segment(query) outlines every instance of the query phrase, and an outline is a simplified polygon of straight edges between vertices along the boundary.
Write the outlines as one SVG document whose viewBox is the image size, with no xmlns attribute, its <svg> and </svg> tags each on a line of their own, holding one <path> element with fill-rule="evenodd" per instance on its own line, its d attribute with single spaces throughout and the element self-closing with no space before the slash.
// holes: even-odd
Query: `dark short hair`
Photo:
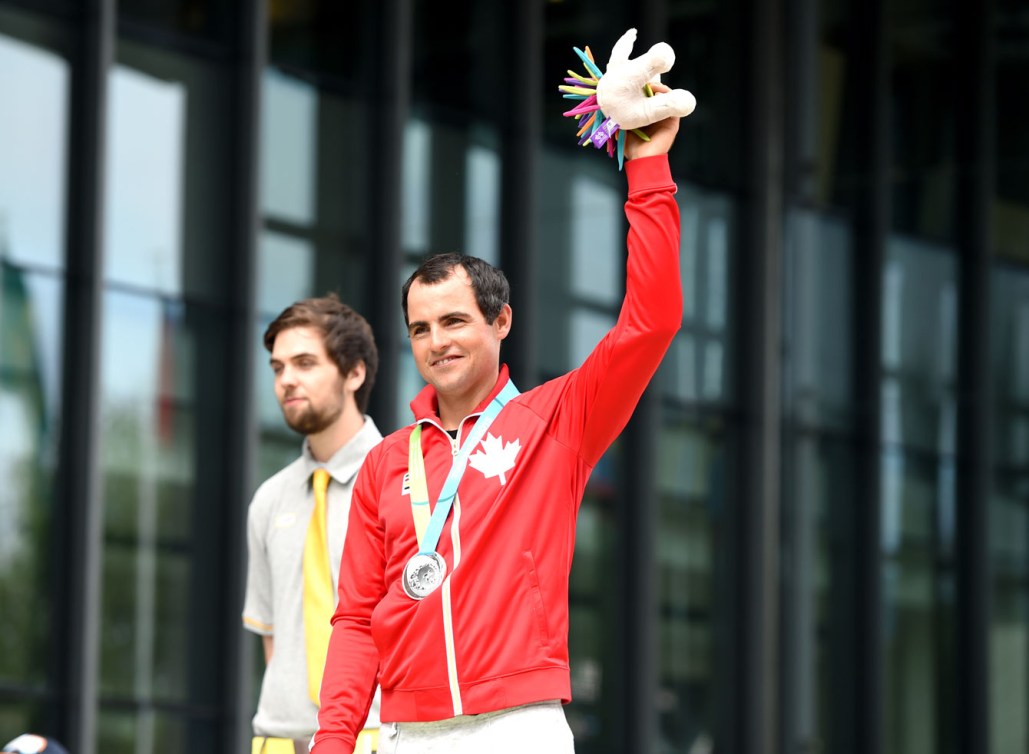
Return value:
<svg viewBox="0 0 1029 754">
<path fill-rule="evenodd" d="M 285 330 L 303 327 L 312 327 L 321 333 L 326 352 L 336 365 L 343 376 L 347 376 L 360 361 L 365 364 L 365 381 L 355 393 L 355 400 L 360 411 L 365 413 L 378 368 L 378 353 L 371 327 L 361 315 L 341 301 L 336 294 L 331 293 L 323 297 L 309 298 L 296 302 L 281 312 L 265 331 L 263 341 L 265 348 L 272 353 L 277 335 Z"/>
<path fill-rule="evenodd" d="M 480 258 L 454 253 L 443 253 L 426 258 L 404 284 L 402 290 L 402 303 L 405 325 L 409 325 L 408 310 L 408 296 L 411 285 L 417 280 L 427 285 L 433 285 L 449 278 L 458 266 L 462 267 L 469 276 L 477 304 L 487 324 L 492 324 L 510 299 L 510 286 L 503 272 Z"/>
</svg>

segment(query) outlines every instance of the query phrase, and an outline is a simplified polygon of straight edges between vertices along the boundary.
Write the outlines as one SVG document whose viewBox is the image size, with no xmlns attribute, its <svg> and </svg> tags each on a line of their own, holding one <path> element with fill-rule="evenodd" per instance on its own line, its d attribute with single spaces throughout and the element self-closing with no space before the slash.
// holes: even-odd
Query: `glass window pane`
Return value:
<svg viewBox="0 0 1029 754">
<path fill-rule="evenodd" d="M 169 293 L 181 291 L 183 170 L 183 154 L 187 93 L 181 82 L 166 81 L 120 66 L 112 72 L 107 151 L 109 155 L 106 177 L 110 199 L 106 205 L 106 229 L 108 279 Z"/>
<path fill-rule="evenodd" d="M 955 45 L 953 35 L 953 3 L 949 0 L 911 0 L 902 4 L 885 4 L 891 49 L 887 58 L 891 65 L 891 153 L 894 164 L 891 172 L 892 224 L 896 230 L 943 242 L 953 242 L 956 229 L 955 223 L 956 179 L 957 175 L 955 123 L 960 101 L 954 95 Z"/>
<path fill-rule="evenodd" d="M 222 710 L 220 644 L 210 640 L 212 626 L 217 625 L 224 608 L 224 581 L 210 574 L 222 572 L 226 531 L 217 496 L 223 485 L 224 459 L 228 444 L 223 379 L 218 360 L 225 351 L 227 323 L 220 305 L 185 304 L 140 294 L 110 291 L 104 297 L 101 361 L 100 464 L 104 529 L 99 676 L 102 718 L 115 727 L 97 729 L 99 742 L 124 736 L 145 736 L 150 748 L 134 749 L 135 754 L 168 751 L 168 740 L 156 734 L 150 740 L 152 715 L 166 714 L 183 724 L 194 719 L 216 719 Z M 119 734 L 117 712 L 128 705 L 138 709 L 137 729 Z"/>
<path fill-rule="evenodd" d="M 723 660 L 715 634 L 725 607 L 718 587 L 727 577 L 716 554 L 725 533 L 726 488 L 723 477 L 726 460 L 725 436 L 717 425 L 693 422 L 669 410 L 657 446 L 657 484 L 660 501 L 657 552 L 659 611 L 659 734 L 657 738 L 660 751 L 713 751 L 717 725 L 715 703 L 721 685 L 717 669 Z"/>
<path fill-rule="evenodd" d="M 235 7 L 227 0 L 118 0 L 118 10 L 121 21 L 128 21 L 129 25 L 149 28 L 206 41 L 228 43 L 233 29 L 231 14 Z"/>
<path fill-rule="evenodd" d="M 321 87 L 276 69 L 267 70 L 263 80 L 263 105 L 261 194 L 264 219 L 258 258 L 258 308 L 269 321 L 298 299 L 334 291 L 347 303 L 366 315 L 365 254 L 368 248 L 368 150 L 354 147 L 366 138 L 368 113 L 363 103 L 330 87 Z"/>
<path fill-rule="evenodd" d="M 1025 106 L 1029 99 L 1029 32 L 1025 20 L 1025 7 L 1022 0 L 998 0 L 992 29 L 993 41 L 995 96 L 995 113 L 990 126 L 995 129 L 994 160 L 996 178 L 992 217 L 992 233 L 996 255 L 1025 264 L 1029 263 L 1029 193 L 1029 131 L 1022 126 L 1029 115 Z"/>
<path fill-rule="evenodd" d="M 853 262 L 850 230 L 840 219 L 796 209 L 788 218 L 783 301 L 785 344 L 784 410 L 801 426 L 844 429 L 851 426 L 853 365 L 851 351 L 853 342 L 851 280 Z"/>
<path fill-rule="evenodd" d="M 890 376 L 889 385 L 883 396 L 883 442 L 939 453 L 955 453 L 955 414 L 954 391 L 956 375 L 957 337 L 956 262 L 950 250 L 912 239 L 892 236 L 888 242 L 883 284 L 883 367 Z"/>
<path fill-rule="evenodd" d="M 269 55 L 273 65 L 305 77 L 313 73 L 331 89 L 346 89 L 352 95 L 362 83 L 371 84 L 375 91 L 380 82 L 370 69 L 370 57 L 374 52 L 375 5 L 370 3 L 341 3 L 336 0 L 307 0 L 300 2 L 273 0 L 266 4 L 270 41 Z"/>
<path fill-rule="evenodd" d="M 732 311 L 730 296 L 733 234 L 736 220 L 733 202 L 727 195 L 680 183 L 677 198 L 680 207 L 681 229 L 680 269 L 684 304 L 683 326 L 676 338 L 657 378 L 664 393 L 684 401 L 711 404 L 725 404 L 732 398 Z"/>
<path fill-rule="evenodd" d="M 0 634 L 0 686 L 17 690 L 16 695 L 42 700 L 53 691 L 47 674 L 57 638 L 53 633 L 54 600 L 62 598 L 52 589 L 56 564 L 51 543 L 55 534 L 55 464 L 60 417 L 60 362 L 62 282 L 48 275 L 28 272 L 0 257 L 0 428 L 0 555 L 0 594 L 4 629 Z"/>
<path fill-rule="evenodd" d="M 940 717 L 945 699 L 937 690 L 945 680 L 954 654 L 941 648 L 953 646 L 954 613 L 953 561 L 944 558 L 939 518 L 953 499 L 953 473 L 941 462 L 896 450 L 887 450 L 882 457 L 883 481 L 882 512 L 884 642 L 883 675 L 885 751 L 900 754 L 936 752 L 946 721 Z"/>
<path fill-rule="evenodd" d="M 784 427 L 782 476 L 783 618 L 783 735 L 789 746 L 800 750 L 849 751 L 853 716 L 853 698 L 838 688 L 855 672 L 853 661 L 856 592 L 854 581 L 857 551 L 854 535 L 858 503 L 854 495 L 855 453 L 845 438 L 853 433 L 852 350 L 854 334 L 850 277 L 853 263 L 849 227 L 836 217 L 796 208 L 787 216 L 783 285 L 783 407 Z"/>
<path fill-rule="evenodd" d="M 188 636 L 188 570 L 192 565 L 187 544 L 193 527 L 192 508 L 188 503 L 195 475 L 191 434 L 192 387 L 189 378 L 190 344 L 184 331 L 181 308 L 151 298 L 110 293 L 105 298 L 102 362 L 102 455 L 105 544 L 100 687 L 106 695 L 143 701 L 159 698 L 184 700 L 186 691 L 184 639 Z"/>
<path fill-rule="evenodd" d="M 227 69 L 174 51 L 150 47 L 122 39 L 118 41 L 118 64 L 111 73 L 105 173 L 106 177 L 104 281 L 166 295 L 190 295 L 216 301 L 223 296 L 231 255 L 227 253 L 234 229 L 227 219 L 234 191 L 232 171 L 228 169 L 233 139 Z"/>
<path fill-rule="evenodd" d="M 1029 704 L 1029 271 L 997 265 L 991 279 L 994 296 L 992 311 L 991 334 L 995 432 L 992 446 L 994 453 L 993 496 L 990 507 L 989 553 L 992 578 L 990 636 L 991 751 L 996 754 L 1029 750 L 1029 725 L 1025 711 Z"/>
<path fill-rule="evenodd" d="M 57 269 L 64 268 L 65 214 L 70 69 L 64 54 L 63 35 L 32 17 L 0 6 L 0 100 L 3 104 L 0 120 L 0 258 Z"/>
</svg>

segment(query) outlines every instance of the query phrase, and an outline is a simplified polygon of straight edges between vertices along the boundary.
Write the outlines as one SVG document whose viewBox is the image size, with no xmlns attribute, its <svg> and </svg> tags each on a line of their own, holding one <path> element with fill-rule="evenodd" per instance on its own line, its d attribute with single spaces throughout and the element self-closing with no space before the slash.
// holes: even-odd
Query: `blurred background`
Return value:
<svg viewBox="0 0 1029 754">
<path fill-rule="evenodd" d="M 578 146 L 557 87 L 568 68 L 582 69 L 571 48 L 590 45 L 601 62 L 626 27 L 639 27 L 638 53 L 664 39 L 679 55 L 665 82 L 692 90 L 700 105 L 682 127 L 672 158 L 682 216 L 683 327 L 631 423 L 594 472 L 580 515 L 571 596 L 572 703 L 567 709 L 579 753 L 1026 754 L 1029 750 L 1029 5 L 1025 0 L 450 0 L 0 0 L 0 740 L 31 730 L 56 736 L 75 754 L 245 752 L 260 674 L 259 641 L 241 630 L 246 506 L 258 483 L 297 455 L 301 440 L 283 427 L 259 334 L 294 299 L 336 291 L 373 322 L 384 362 L 370 410 L 384 432 L 405 424 L 419 380 L 410 360 L 399 304 L 399 285 L 424 253 L 457 249 L 501 265 L 512 279 L 516 328 L 503 354 L 523 390 L 577 365 L 616 317 L 624 281 L 624 177 L 606 156 Z"/>
</svg>

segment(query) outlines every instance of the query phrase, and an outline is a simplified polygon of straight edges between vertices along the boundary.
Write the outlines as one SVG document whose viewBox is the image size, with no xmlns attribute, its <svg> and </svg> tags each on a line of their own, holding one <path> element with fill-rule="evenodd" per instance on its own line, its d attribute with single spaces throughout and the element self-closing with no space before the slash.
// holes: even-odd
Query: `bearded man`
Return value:
<svg viewBox="0 0 1029 754">
<path fill-rule="evenodd" d="M 304 436 L 300 457 L 260 485 L 250 505 L 248 515 L 248 563 L 246 595 L 242 617 L 244 627 L 262 637 L 266 664 L 253 728 L 252 754 L 292 754 L 306 750 L 317 725 L 320 685 L 336 601 L 339 565 L 347 528 L 353 484 L 367 452 L 382 439 L 379 430 L 365 412 L 378 367 L 378 355 L 371 328 L 363 317 L 333 295 L 300 301 L 285 309 L 268 327 L 263 337 L 274 376 L 275 393 L 288 427 Z M 370 711 L 357 751 L 377 750 L 377 703 Z"/>
</svg>

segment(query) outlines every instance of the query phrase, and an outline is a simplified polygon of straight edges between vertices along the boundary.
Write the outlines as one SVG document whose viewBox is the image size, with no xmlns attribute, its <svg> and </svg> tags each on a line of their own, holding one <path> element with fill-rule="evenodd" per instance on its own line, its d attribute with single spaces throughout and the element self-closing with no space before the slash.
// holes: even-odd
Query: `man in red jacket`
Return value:
<svg viewBox="0 0 1029 754">
<path fill-rule="evenodd" d="M 322 685 L 319 729 L 313 740 L 313 754 L 351 754 L 378 682 L 381 686 L 381 752 L 521 752 L 565 754 L 574 748 L 561 704 L 571 699 L 568 653 L 568 577 L 573 557 L 576 516 L 590 471 L 624 427 L 681 324 L 682 302 L 679 268 L 679 218 L 667 156 L 679 127 L 678 117 L 648 126 L 649 143 L 629 134 L 626 148 L 628 252 L 626 293 L 617 323 L 579 368 L 520 395 L 500 361 L 500 346 L 513 324 L 508 285 L 503 273 L 480 260 L 455 254 L 429 258 L 404 285 L 403 300 L 413 357 L 427 385 L 411 404 L 416 422 L 388 436 L 368 454 L 356 481 L 341 566 L 339 597 Z"/>
</svg>

